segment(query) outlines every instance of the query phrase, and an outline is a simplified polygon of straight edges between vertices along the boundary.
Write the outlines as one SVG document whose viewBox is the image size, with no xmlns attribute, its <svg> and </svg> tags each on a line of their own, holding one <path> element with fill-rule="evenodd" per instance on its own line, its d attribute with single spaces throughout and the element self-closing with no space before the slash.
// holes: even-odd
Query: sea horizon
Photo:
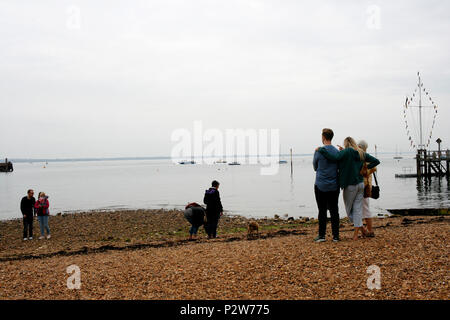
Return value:
<svg viewBox="0 0 450 320">
<path fill-rule="evenodd" d="M 20 157 L 14 158 L 4 157 L 13 163 L 25 163 L 48 162 L 62 162 L 105 161 L 118 161 L 141 160 L 170 160 L 173 158 L 170 156 L 119 156 L 115 157 L 67 157 L 59 158 L 51 157 L 47 158 L 43 157 L 35 158 L 22 158 Z M 215 155 L 213 156 L 205 156 L 201 157 L 195 156 L 188 159 L 200 160 L 206 158 L 209 159 L 227 159 L 227 155 Z M 294 157 L 298 157 L 311 156 L 315 153 L 296 153 L 291 155 Z M 261 155 L 236 155 L 237 158 L 250 158 L 261 157 Z M 378 152 L 378 155 L 396 155 L 396 152 Z M 402 152 L 399 156 L 408 155 L 415 155 L 416 153 L 412 151 L 407 152 Z M 290 154 L 279 154 L 279 157 L 290 157 Z M 176 161 L 186 160 L 188 157 L 183 158 L 175 158 Z M 268 155 L 264 157 L 273 157 L 278 155 Z"/>
</svg>

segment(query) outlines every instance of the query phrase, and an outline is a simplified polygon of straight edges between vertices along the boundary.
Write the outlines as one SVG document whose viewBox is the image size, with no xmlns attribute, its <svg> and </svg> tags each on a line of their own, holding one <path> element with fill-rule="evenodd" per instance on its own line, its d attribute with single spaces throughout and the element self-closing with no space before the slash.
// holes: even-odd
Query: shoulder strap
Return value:
<svg viewBox="0 0 450 320">
<path fill-rule="evenodd" d="M 377 182 L 376 172 L 374 172 L 373 174 L 375 181 L 377 187 L 378 185 L 378 180 Z"/>
</svg>

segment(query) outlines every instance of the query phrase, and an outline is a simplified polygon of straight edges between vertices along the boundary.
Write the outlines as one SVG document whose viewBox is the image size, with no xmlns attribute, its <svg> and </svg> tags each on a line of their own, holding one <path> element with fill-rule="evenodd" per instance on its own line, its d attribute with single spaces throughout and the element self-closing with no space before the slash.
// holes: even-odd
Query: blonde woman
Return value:
<svg viewBox="0 0 450 320">
<path fill-rule="evenodd" d="M 339 172 L 339 184 L 343 191 L 343 197 L 347 215 L 350 220 L 354 225 L 354 229 L 353 240 L 357 240 L 360 231 L 363 237 L 367 234 L 363 226 L 363 210 L 364 188 L 364 180 L 361 171 L 364 163 L 367 162 L 367 168 L 371 169 L 377 166 L 381 162 L 358 147 L 355 141 L 351 136 L 344 139 L 344 148 L 338 146 L 340 151 L 336 154 L 332 154 L 327 151 L 326 148 L 320 148 L 317 150 L 328 159 L 338 162 Z"/>
<path fill-rule="evenodd" d="M 361 173 L 364 179 L 364 186 L 363 211 L 363 218 L 365 221 L 367 228 L 367 237 L 374 237 L 373 226 L 373 214 L 371 213 L 369 205 L 370 205 L 369 200 L 371 196 L 372 188 L 372 173 L 376 172 L 377 168 L 368 169 L 368 164 L 365 162 L 361 171 Z M 368 145 L 366 141 L 362 140 L 358 142 L 358 147 L 362 149 L 365 153 L 367 151 Z"/>
</svg>

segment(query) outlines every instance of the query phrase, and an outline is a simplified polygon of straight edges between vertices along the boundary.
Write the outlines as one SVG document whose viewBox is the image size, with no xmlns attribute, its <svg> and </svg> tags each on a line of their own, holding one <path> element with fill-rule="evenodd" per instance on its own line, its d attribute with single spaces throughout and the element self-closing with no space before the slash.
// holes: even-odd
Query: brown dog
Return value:
<svg viewBox="0 0 450 320">
<path fill-rule="evenodd" d="M 255 234 L 259 236 L 259 224 L 257 222 L 253 221 L 252 221 L 248 223 L 248 227 L 247 234 L 248 238 L 250 236 L 256 235 Z"/>
</svg>

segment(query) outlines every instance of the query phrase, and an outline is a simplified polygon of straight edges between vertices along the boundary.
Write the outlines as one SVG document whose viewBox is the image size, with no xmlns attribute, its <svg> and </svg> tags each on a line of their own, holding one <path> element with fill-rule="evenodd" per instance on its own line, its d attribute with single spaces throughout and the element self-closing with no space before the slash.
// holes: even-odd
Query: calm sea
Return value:
<svg viewBox="0 0 450 320">
<path fill-rule="evenodd" d="M 250 165 L 230 166 L 225 164 L 207 165 L 182 165 L 174 164 L 169 160 L 137 160 L 66 162 L 34 163 L 16 163 L 14 173 L 0 173 L 0 219 L 20 218 L 19 204 L 27 189 L 32 188 L 37 192 L 44 191 L 49 195 L 51 213 L 79 211 L 97 209 L 113 210 L 118 209 L 159 208 L 183 208 L 188 201 L 202 203 L 203 194 L 213 179 L 219 180 L 222 202 L 227 213 L 241 215 L 248 217 L 272 217 L 276 214 L 281 216 L 288 215 L 293 217 L 306 216 L 317 216 L 317 211 L 313 189 L 315 174 L 312 168 L 312 156 L 294 157 L 294 175 L 290 177 L 290 164 L 281 164 L 278 174 L 269 176 L 260 175 L 260 165 Z M 383 162 L 379 167 L 379 181 L 381 189 L 381 199 L 371 201 L 372 208 L 378 213 L 385 213 L 387 208 L 435 207 L 450 207 L 450 188 L 447 179 L 435 180 L 428 186 L 418 186 L 415 179 L 395 179 L 395 173 L 414 171 L 414 161 L 412 157 L 398 161 L 386 156 L 379 159 Z M 340 199 L 341 216 L 345 216 L 342 199 Z"/>
</svg>

